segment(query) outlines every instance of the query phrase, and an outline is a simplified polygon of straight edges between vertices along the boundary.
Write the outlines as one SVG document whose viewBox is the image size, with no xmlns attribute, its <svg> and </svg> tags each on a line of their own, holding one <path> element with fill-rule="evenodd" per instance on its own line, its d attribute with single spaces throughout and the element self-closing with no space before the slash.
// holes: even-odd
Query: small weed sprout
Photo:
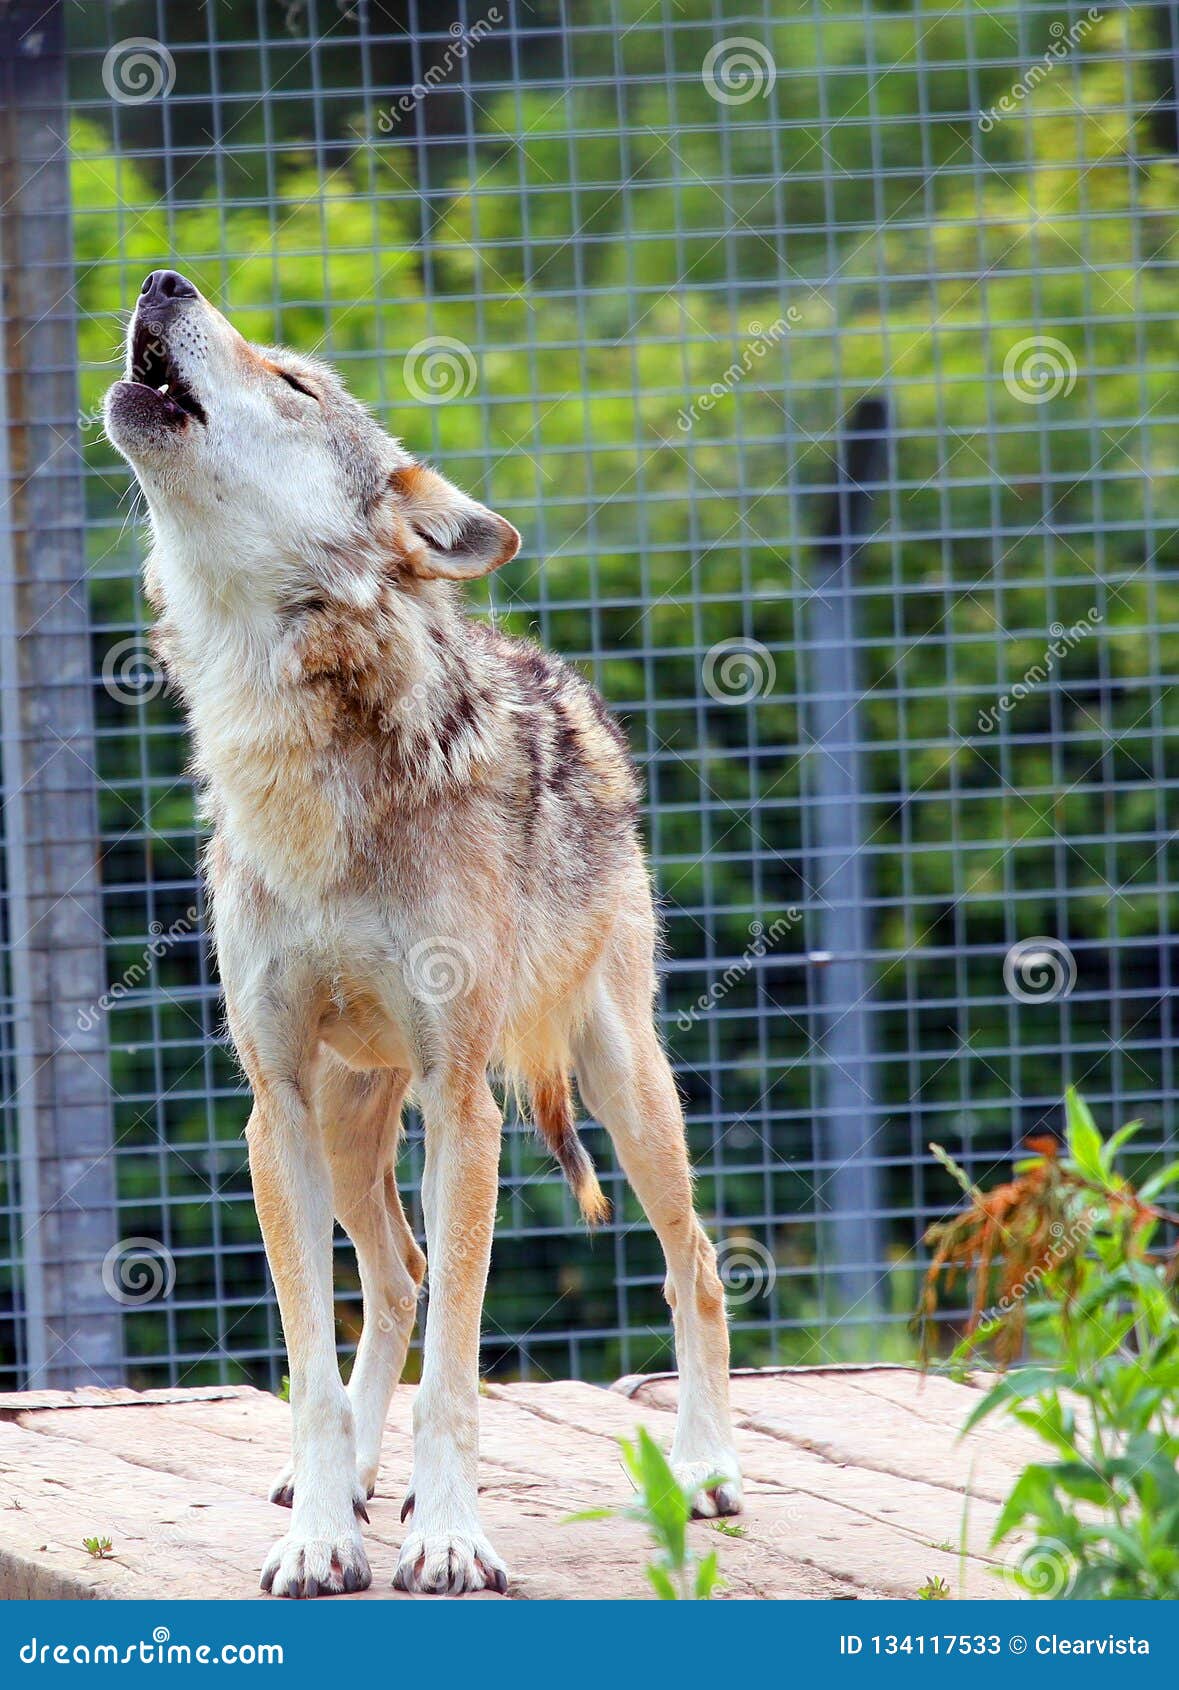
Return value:
<svg viewBox="0 0 1179 1690">
<path fill-rule="evenodd" d="M 920 1600 L 948 1600 L 951 1594 L 949 1584 L 939 1575 L 927 1577 L 923 1584 L 918 1588 L 917 1595 Z"/>
<path fill-rule="evenodd" d="M 646 1575 L 659 1600 L 709 1600 L 723 1584 L 715 1550 L 701 1556 L 687 1546 L 687 1530 L 691 1517 L 691 1496 L 678 1483 L 663 1451 L 645 1427 L 639 1427 L 635 1440 L 619 1439 L 623 1463 L 637 1491 L 632 1502 L 622 1510 L 606 1508 L 585 1511 L 570 1517 L 574 1520 L 608 1519 L 619 1513 L 646 1526 L 657 1554 L 645 1567 Z M 729 1528 L 725 1535 L 740 1535 L 740 1528 Z"/>
</svg>

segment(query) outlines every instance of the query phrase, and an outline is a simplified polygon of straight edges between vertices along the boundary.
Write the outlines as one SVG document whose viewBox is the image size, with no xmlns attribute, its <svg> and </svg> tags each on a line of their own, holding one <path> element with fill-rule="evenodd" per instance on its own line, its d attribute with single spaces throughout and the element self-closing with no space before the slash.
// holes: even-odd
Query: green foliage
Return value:
<svg viewBox="0 0 1179 1690">
<path fill-rule="evenodd" d="M 951 1595 L 950 1587 L 943 1577 L 939 1575 L 934 1575 L 927 1578 L 917 1591 L 918 1598 L 922 1600 L 948 1600 Z"/>
<path fill-rule="evenodd" d="M 1117 1171 L 1116 1161 L 1132 1151 L 1137 1122 L 1104 1139 L 1083 1099 L 1071 1089 L 1066 1102 L 1067 1138 L 1063 1157 L 1039 1156 L 1017 1169 L 1025 1206 L 1054 1217 L 1055 1244 L 1022 1285 L 1020 1325 L 1035 1360 L 996 1377 L 964 1425 L 964 1432 L 1002 1412 L 1032 1432 L 1045 1444 L 1049 1458 L 1025 1467 L 1001 1510 L 992 1540 L 998 1545 L 1029 1529 L 1034 1538 L 1010 1570 L 1016 1584 L 1034 1596 L 1179 1599 L 1179 1430 L 1179 1308 L 1176 1297 L 1174 1248 L 1158 1248 L 1161 1229 L 1179 1222 L 1156 1204 L 1160 1194 L 1179 1177 L 1179 1163 L 1157 1168 L 1137 1186 Z M 992 1312 L 959 1345 L 955 1359 L 962 1363 L 989 1346 L 1003 1355 L 1002 1337 L 1016 1316 L 1011 1306 Z M 1007 1208 L 1007 1220 L 1028 1220 Z M 1052 1179 L 1037 1178 L 1047 1165 Z"/>
<path fill-rule="evenodd" d="M 701 1556 L 688 1547 L 687 1532 L 691 1517 L 691 1495 L 680 1486 L 664 1453 L 646 1428 L 639 1426 L 635 1440 L 619 1439 L 624 1465 L 635 1486 L 635 1498 L 621 1513 L 645 1525 L 657 1553 L 644 1570 L 659 1600 L 710 1599 L 723 1585 L 715 1549 Z M 611 1518 L 618 1510 L 601 1509 L 577 1514 L 576 1519 Z"/>
<path fill-rule="evenodd" d="M 93 1536 L 82 1539 L 82 1546 L 93 1559 L 105 1559 L 113 1557 L 113 1549 L 112 1540 L 108 1537 Z"/>
</svg>

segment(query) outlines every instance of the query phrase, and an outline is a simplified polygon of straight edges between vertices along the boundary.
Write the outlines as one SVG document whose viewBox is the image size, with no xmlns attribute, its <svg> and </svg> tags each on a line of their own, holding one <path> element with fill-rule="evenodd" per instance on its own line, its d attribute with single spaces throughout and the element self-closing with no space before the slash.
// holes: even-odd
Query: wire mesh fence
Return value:
<svg viewBox="0 0 1179 1690">
<path fill-rule="evenodd" d="M 645 827 L 667 927 L 660 1014 L 684 1096 L 701 1208 L 721 1248 L 738 1363 L 906 1357 L 923 1229 L 956 1198 L 931 1140 L 984 1181 L 1007 1168 L 1025 1133 L 1052 1125 L 1071 1080 L 1106 1121 L 1144 1117 L 1148 1148 L 1175 1143 L 1170 844 L 1176 815 L 1177 495 L 1174 286 L 1179 7 L 1038 4 L 851 7 L 835 0 L 438 3 L 93 0 L 10 12 L 3 44 L 8 90 L 28 125 L 11 130 L 0 258 L 24 291 L 6 290 L 5 810 L 0 1281 L 12 1292 L 0 1332 L 0 1379 L 278 1382 L 284 1361 L 240 1136 L 248 1104 L 227 1043 L 204 935 L 196 816 L 180 717 L 150 659 L 139 579 L 144 544 L 125 467 L 102 438 L 100 405 L 143 274 L 166 262 L 189 274 L 249 338 L 322 351 L 395 434 L 521 528 L 525 550 L 488 588 L 483 612 L 580 662 L 625 724 L 646 784 Z M 483 1352 L 490 1374 L 607 1377 L 671 1364 L 660 1258 L 597 1127 L 584 1124 L 616 1217 L 591 1239 L 529 1132 L 509 1117 Z M 38 974 L 56 918 L 30 913 L 30 874 L 48 912 L 78 905 L 68 865 L 37 883 L 62 825 L 85 847 L 85 799 L 94 813 L 88 912 L 57 986 Z M 28 504 L 31 468 L 51 466 L 81 499 L 73 564 L 42 542 L 52 514 Z M 92 1319 L 118 1317 L 94 1353 L 34 1336 L 71 1284 Z M 65 762 L 81 805 L 38 835 L 24 798 Z M 346 1353 L 359 1332 L 360 1284 L 340 1242 L 338 1332 Z M 416 1227 L 421 1144 L 411 1121 L 401 1176 Z M 38 195 L 46 158 L 65 173 L 60 207 Z M 81 1069 L 102 1074 L 102 1098 L 70 1092 Z M 67 1216 L 65 1245 L 40 1217 L 48 1207 Z M 42 244 L 65 231 L 69 274 Z M 85 1150 L 106 1107 L 109 1150 Z M 72 699 L 68 730 L 42 704 Z M 57 329 L 34 360 L 35 325 Z M 84 986 L 96 942 L 103 977 Z"/>
</svg>

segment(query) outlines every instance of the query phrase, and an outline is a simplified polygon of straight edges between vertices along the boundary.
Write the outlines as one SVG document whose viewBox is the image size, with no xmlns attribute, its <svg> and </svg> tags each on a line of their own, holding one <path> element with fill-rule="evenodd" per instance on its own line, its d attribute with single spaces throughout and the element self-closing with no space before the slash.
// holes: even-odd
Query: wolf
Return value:
<svg viewBox="0 0 1179 1690">
<path fill-rule="evenodd" d="M 429 1291 L 397 1588 L 428 1594 L 507 1589 L 507 1570 L 481 1526 L 477 1497 L 480 1322 L 496 1207 L 502 1117 L 488 1075 L 517 1087 L 591 1223 L 608 1208 L 577 1130 L 572 1085 L 606 1132 L 664 1250 L 681 1388 L 670 1461 L 702 1517 L 739 1512 L 743 1498 L 728 1405 L 728 1329 L 715 1252 L 696 1216 L 680 1101 L 652 1016 L 657 925 L 636 821 L 638 789 L 624 739 L 598 694 L 572 666 L 464 611 L 461 585 L 507 564 L 521 544 L 517 529 L 391 439 L 325 363 L 284 348 L 252 345 L 177 271 L 148 275 L 128 330 L 126 374 L 105 397 L 106 433 L 139 478 L 152 528 L 144 579 L 158 655 L 185 708 L 210 838 L 204 861 L 227 1025 L 253 1097 L 246 1133 L 254 1196 L 289 1353 L 293 1459 L 270 1493 L 292 1519 L 262 1565 L 262 1589 L 291 1598 L 359 1590 L 372 1581 L 360 1527 L 376 1482 L 383 1424 L 407 1354 L 426 1264 L 400 1202 L 394 1174 L 403 1102 L 410 1094 L 422 1110 Z M 365 1323 L 346 1389 L 335 1353 L 332 1276 L 333 1215 L 356 1246 Z"/>
</svg>

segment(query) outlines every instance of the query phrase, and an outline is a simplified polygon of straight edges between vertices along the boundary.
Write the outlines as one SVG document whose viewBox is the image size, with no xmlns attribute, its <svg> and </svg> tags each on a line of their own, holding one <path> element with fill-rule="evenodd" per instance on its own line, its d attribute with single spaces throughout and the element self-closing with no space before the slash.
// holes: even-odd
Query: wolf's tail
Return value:
<svg viewBox="0 0 1179 1690">
<path fill-rule="evenodd" d="M 595 1225 L 608 1220 L 611 1212 L 609 1202 L 602 1192 L 590 1157 L 577 1133 L 570 1080 L 564 1072 L 529 1079 L 528 1085 L 533 1121 L 564 1173 L 588 1224 Z"/>
</svg>

